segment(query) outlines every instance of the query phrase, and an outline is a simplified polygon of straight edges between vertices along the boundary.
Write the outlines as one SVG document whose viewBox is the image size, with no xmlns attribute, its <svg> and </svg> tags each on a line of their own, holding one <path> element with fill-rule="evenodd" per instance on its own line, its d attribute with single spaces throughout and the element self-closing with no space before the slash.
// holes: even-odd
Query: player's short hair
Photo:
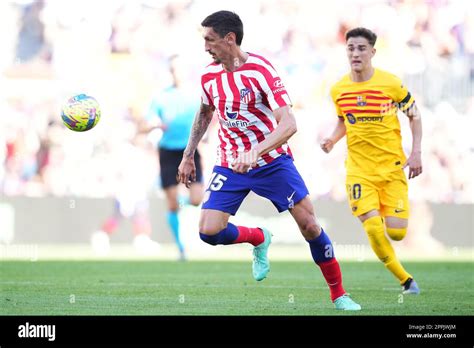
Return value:
<svg viewBox="0 0 474 348">
<path fill-rule="evenodd" d="M 359 27 L 350 30 L 346 32 L 345 36 L 346 42 L 347 42 L 349 38 L 356 37 L 362 37 L 366 38 L 371 46 L 375 45 L 377 39 L 377 35 L 369 29 L 361 27 Z"/>
<path fill-rule="evenodd" d="M 243 37 L 243 24 L 240 18 L 236 13 L 230 11 L 226 11 L 222 10 L 214 13 L 210 15 L 203 20 L 201 24 L 204 27 L 210 27 L 222 38 L 226 35 L 231 32 L 235 33 L 236 37 L 236 44 L 240 47 Z"/>
</svg>

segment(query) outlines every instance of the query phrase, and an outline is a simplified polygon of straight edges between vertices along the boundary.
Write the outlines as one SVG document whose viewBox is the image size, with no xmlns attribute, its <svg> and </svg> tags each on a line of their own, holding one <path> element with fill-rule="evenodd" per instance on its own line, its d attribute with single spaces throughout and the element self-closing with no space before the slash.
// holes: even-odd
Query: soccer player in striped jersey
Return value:
<svg viewBox="0 0 474 348">
<path fill-rule="evenodd" d="M 419 294 L 420 290 L 412 275 L 407 272 L 400 263 L 386 234 L 393 240 L 398 241 L 403 239 L 407 231 L 409 211 L 407 180 L 403 169 L 408 167 L 410 180 L 422 173 L 421 148 L 422 128 L 421 117 L 413 98 L 399 78 L 387 72 L 372 67 L 371 61 L 376 51 L 374 47 L 377 38 L 376 34 L 365 28 L 356 28 L 346 32 L 346 51 L 352 71 L 332 87 L 331 94 L 339 119 L 332 135 L 321 142 L 322 151 L 330 152 L 335 144 L 347 134 L 348 155 L 346 162 L 347 177 L 346 182 L 347 192 L 353 215 L 359 218 L 367 234 L 372 249 L 388 270 L 399 280 L 404 294 Z M 411 153 L 407 160 L 402 147 L 400 126 L 397 114 L 400 108 L 409 118 L 413 141 Z"/>
<path fill-rule="evenodd" d="M 320 268 L 329 287 L 331 299 L 337 309 L 350 310 L 360 310 L 360 306 L 347 295 L 343 287 L 340 267 L 335 257 L 330 239 L 317 222 L 305 183 L 295 167 L 287 141 L 297 130 L 289 96 L 282 81 L 271 64 L 263 57 L 243 51 L 240 47 L 243 36 L 243 25 L 238 15 L 228 11 L 219 11 L 208 16 L 202 23 L 206 51 L 212 56 L 213 62 L 207 66 L 201 78 L 202 90 L 201 106 L 196 116 L 183 158 L 178 170 L 178 178 L 188 186 L 196 179 L 196 171 L 193 157 L 199 142 L 206 131 L 214 114 L 220 122 L 218 158 L 204 196 L 199 227 L 201 240 L 211 245 L 224 244 L 249 243 L 254 246 L 253 276 L 258 281 L 264 280 L 270 270 L 267 252 L 271 241 L 271 233 L 263 227 L 236 226 L 228 221 L 231 215 L 235 215 L 243 200 L 251 191 L 270 200 L 279 212 L 289 210 L 309 245 L 313 259 Z"/>
</svg>

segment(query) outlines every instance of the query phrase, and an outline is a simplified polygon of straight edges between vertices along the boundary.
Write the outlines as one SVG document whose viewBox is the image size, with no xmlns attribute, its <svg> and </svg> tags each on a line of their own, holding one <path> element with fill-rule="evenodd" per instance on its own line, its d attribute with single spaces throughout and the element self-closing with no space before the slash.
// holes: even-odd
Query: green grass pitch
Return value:
<svg viewBox="0 0 474 348">
<path fill-rule="evenodd" d="M 406 269 L 414 275 L 422 290 L 419 296 L 402 296 L 397 282 L 379 262 L 341 262 L 345 288 L 364 309 L 358 313 L 351 313 L 336 311 L 329 299 L 328 289 L 318 268 L 310 262 L 291 262 L 273 261 L 268 278 L 261 282 L 254 281 L 251 275 L 251 263 L 222 261 L 217 262 L 125 261 L 43 261 L 33 262 L 1 261 L 0 266 L 0 315 L 471 315 L 474 311 L 473 263 L 435 262 L 405 262 Z"/>
</svg>

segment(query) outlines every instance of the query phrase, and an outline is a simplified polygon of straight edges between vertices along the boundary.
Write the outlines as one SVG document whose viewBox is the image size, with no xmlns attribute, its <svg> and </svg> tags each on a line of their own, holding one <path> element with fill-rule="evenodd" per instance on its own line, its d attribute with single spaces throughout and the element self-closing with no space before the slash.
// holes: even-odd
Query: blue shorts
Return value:
<svg viewBox="0 0 474 348">
<path fill-rule="evenodd" d="M 309 194 L 308 190 L 301 176 L 294 165 L 293 160 L 289 155 L 282 155 L 270 163 L 262 167 L 254 169 L 245 174 L 234 173 L 230 168 L 219 166 L 214 166 L 213 172 L 205 193 L 203 202 L 202 209 L 211 209 L 229 213 L 234 216 L 241 204 L 250 191 L 270 200 L 279 212 L 282 212 L 290 209 Z"/>
</svg>

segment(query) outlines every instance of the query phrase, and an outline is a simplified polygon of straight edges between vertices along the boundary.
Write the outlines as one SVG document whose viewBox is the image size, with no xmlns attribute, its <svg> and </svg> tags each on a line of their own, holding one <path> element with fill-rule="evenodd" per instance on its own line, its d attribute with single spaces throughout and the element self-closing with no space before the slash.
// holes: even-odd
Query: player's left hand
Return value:
<svg viewBox="0 0 474 348">
<path fill-rule="evenodd" d="M 409 167 L 409 176 L 408 174 L 409 179 L 410 179 L 414 178 L 422 173 L 422 167 L 421 152 L 417 151 L 414 152 L 413 151 L 407 160 L 407 161 L 403 167 L 404 168 Z"/>
<path fill-rule="evenodd" d="M 258 157 L 258 151 L 255 149 L 253 149 L 247 152 L 241 153 L 240 153 L 232 165 L 232 168 L 235 173 L 241 173 L 243 174 L 248 172 L 252 166 L 256 165 Z"/>
</svg>

